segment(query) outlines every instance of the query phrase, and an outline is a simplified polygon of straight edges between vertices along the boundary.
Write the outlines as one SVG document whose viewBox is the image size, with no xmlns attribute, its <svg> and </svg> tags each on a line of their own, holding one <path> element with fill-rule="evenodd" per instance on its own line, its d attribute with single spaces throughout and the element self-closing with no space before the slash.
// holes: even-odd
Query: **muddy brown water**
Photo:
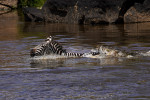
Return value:
<svg viewBox="0 0 150 100">
<path fill-rule="evenodd" d="M 67 51 L 74 52 L 89 52 L 92 48 L 96 48 L 98 45 L 102 45 L 115 48 L 119 48 L 125 50 L 129 52 L 145 52 L 150 50 L 150 23 L 139 23 L 119 25 L 101 25 L 97 26 L 64 24 L 60 23 L 58 24 L 42 23 L 24 22 L 17 12 L 14 12 L 6 14 L 0 16 L 0 100 L 66 100 L 136 100 L 150 100 L 150 56 L 144 56 L 133 58 L 103 58 L 99 59 L 95 58 L 63 58 L 51 59 L 32 61 L 29 55 L 30 48 L 34 47 L 44 41 L 47 36 L 51 35 L 55 36 L 55 40 L 61 43 Z"/>
</svg>

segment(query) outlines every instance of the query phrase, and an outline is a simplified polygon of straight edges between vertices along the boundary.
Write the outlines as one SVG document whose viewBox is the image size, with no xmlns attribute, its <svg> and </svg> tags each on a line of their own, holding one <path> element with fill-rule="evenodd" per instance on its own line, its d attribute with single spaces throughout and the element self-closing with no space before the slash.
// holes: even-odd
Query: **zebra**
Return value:
<svg viewBox="0 0 150 100">
<path fill-rule="evenodd" d="M 94 56 L 99 54 L 99 52 L 95 52 L 85 53 L 78 53 L 70 52 L 66 52 L 66 49 L 63 49 L 62 44 L 61 46 L 58 42 L 54 41 L 54 37 L 52 36 L 50 36 L 45 40 L 46 41 L 37 46 L 31 49 L 30 54 L 31 57 L 39 56 L 52 54 L 61 55 L 69 57 L 86 57 L 86 55 L 90 55 Z"/>
<path fill-rule="evenodd" d="M 52 36 L 50 36 L 45 40 L 46 41 L 38 45 L 31 49 L 30 54 L 31 57 L 38 56 L 47 55 L 52 54 L 56 54 L 61 55 L 61 54 L 66 52 L 65 48 L 64 50 L 63 48 L 58 42 L 54 41 Z"/>
</svg>

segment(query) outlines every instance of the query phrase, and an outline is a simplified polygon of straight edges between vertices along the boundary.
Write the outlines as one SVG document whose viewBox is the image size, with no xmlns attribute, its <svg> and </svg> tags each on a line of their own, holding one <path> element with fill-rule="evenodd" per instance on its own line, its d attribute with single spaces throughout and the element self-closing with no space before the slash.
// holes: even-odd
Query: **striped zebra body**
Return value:
<svg viewBox="0 0 150 100">
<path fill-rule="evenodd" d="M 64 49 L 63 48 L 58 42 L 54 41 L 52 41 L 49 46 L 49 50 L 53 51 L 54 55 L 55 54 L 61 55 L 62 53 L 66 53 L 66 50 Z"/>
<path fill-rule="evenodd" d="M 31 57 L 37 56 L 41 56 L 45 54 L 46 48 L 47 47 L 46 43 L 43 43 L 31 49 L 30 54 Z"/>
<path fill-rule="evenodd" d="M 48 37 L 45 41 L 47 41 L 31 49 L 30 54 L 31 57 L 38 56 L 47 55 L 52 54 L 61 55 L 69 57 L 86 57 L 86 55 L 92 55 L 92 56 L 100 54 L 98 53 L 100 52 L 96 52 L 84 53 L 78 53 L 66 52 L 65 48 L 64 50 L 63 48 L 58 42 L 54 41 L 53 37 L 52 36 Z"/>
<path fill-rule="evenodd" d="M 63 48 L 58 42 L 54 41 L 52 36 L 51 36 L 47 38 L 44 43 L 41 44 L 31 49 L 30 54 L 31 57 L 38 56 L 47 55 L 52 54 L 56 54 L 61 55 L 62 53 L 66 53 L 66 50 L 64 49 Z"/>
</svg>

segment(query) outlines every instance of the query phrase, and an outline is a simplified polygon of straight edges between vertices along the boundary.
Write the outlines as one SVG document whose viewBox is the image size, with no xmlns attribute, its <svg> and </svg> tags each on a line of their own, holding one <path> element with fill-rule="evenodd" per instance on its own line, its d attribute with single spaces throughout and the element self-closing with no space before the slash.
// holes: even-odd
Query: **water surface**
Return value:
<svg viewBox="0 0 150 100">
<path fill-rule="evenodd" d="M 146 100 L 150 99 L 150 56 L 143 56 L 129 59 L 125 58 L 104 58 L 100 59 L 86 58 L 64 58 L 54 59 L 38 60 L 34 61 L 30 59 L 29 52 L 31 48 L 39 44 L 44 41 L 47 36 L 51 35 L 55 36 L 56 41 L 60 42 L 67 51 L 72 52 L 89 52 L 92 48 L 96 48 L 98 45 L 102 45 L 115 48 L 120 48 L 127 51 L 132 52 L 146 52 L 150 50 L 150 23 L 142 23 L 119 25 L 101 25 L 97 26 L 83 25 L 61 24 L 42 23 L 24 22 L 20 16 L 19 17 L 16 11 L 11 13 L 5 14 L 0 16 L 0 100 L 29 100 L 33 99 L 38 100 L 76 100 L 92 100 L 90 99 L 98 100 L 102 99 L 103 100 L 128 100 L 134 99 Z"/>
</svg>

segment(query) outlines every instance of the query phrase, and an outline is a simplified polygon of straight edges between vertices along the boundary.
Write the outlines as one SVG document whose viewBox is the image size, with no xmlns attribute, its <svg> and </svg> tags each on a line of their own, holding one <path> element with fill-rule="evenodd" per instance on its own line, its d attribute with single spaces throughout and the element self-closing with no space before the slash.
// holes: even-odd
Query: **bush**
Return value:
<svg viewBox="0 0 150 100">
<path fill-rule="evenodd" d="M 18 6 L 19 8 L 26 7 L 42 7 L 46 0 L 18 0 Z"/>
</svg>

